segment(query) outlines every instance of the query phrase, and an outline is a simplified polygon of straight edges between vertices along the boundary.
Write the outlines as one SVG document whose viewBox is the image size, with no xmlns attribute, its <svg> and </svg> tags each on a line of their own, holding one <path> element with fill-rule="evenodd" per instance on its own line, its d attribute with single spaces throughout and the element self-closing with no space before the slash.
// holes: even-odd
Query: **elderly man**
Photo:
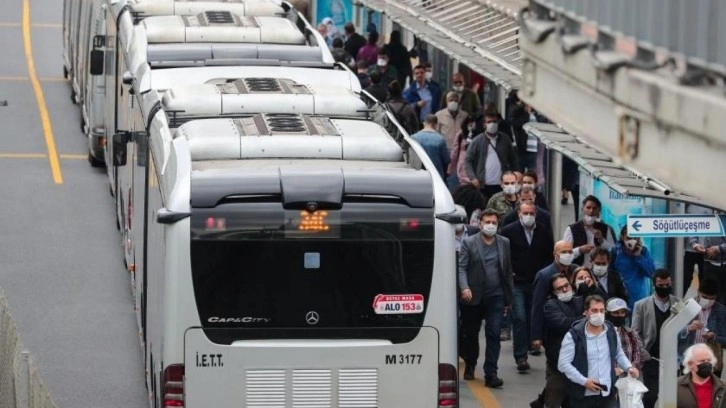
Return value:
<svg viewBox="0 0 726 408">
<path fill-rule="evenodd" d="M 449 90 L 455 92 L 460 96 L 459 101 L 460 108 L 467 112 L 470 116 L 474 117 L 478 116 L 481 111 L 481 102 L 480 102 L 477 94 L 466 86 L 463 74 L 457 72 L 453 75 L 452 80 L 453 87 Z M 445 96 L 443 96 L 440 105 L 442 106 L 446 104 Z"/>
<path fill-rule="evenodd" d="M 435 112 L 439 122 L 439 132 L 443 135 L 446 140 L 448 149 L 452 151 L 456 137 L 461 130 L 462 125 L 469 115 L 465 111 L 460 108 L 459 99 L 459 95 L 454 92 L 448 92 L 446 96 L 446 105 L 442 107 L 439 111 Z"/>
<path fill-rule="evenodd" d="M 684 375 L 678 379 L 677 398 L 677 408 L 700 408 L 704 407 L 713 408 L 721 408 L 726 407 L 726 400 L 723 395 L 726 390 L 726 384 L 718 377 L 713 374 L 713 367 L 717 361 L 716 357 L 711 349 L 706 345 L 702 343 L 698 343 L 688 348 L 685 353 L 684 360 Z"/>
</svg>

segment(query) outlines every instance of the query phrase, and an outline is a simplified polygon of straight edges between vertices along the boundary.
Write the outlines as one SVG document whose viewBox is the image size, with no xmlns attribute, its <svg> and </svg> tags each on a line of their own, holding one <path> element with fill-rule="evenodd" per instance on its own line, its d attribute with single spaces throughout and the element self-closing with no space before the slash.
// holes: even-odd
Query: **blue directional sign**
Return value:
<svg viewBox="0 0 726 408">
<path fill-rule="evenodd" d="M 627 225 L 628 229 L 628 236 L 633 237 L 651 237 L 716 236 L 725 236 L 724 225 L 726 225 L 726 215 L 706 215 L 684 214 L 667 214 L 665 215 L 628 215 Z"/>
</svg>

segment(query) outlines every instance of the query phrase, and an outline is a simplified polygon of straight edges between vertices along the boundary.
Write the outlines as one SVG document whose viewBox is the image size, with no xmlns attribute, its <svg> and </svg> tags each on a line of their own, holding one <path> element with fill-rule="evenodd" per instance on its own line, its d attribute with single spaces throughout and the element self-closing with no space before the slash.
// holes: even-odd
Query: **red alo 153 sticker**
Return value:
<svg viewBox="0 0 726 408">
<path fill-rule="evenodd" d="M 415 314 L 422 313 L 424 309 L 424 296 L 420 294 L 379 294 L 374 299 L 373 304 L 373 308 L 376 314 Z"/>
</svg>

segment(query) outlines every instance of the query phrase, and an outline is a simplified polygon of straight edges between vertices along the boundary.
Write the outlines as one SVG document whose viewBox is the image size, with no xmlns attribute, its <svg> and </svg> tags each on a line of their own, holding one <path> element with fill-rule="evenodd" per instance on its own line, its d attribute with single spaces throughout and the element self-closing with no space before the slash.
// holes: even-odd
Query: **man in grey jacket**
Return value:
<svg viewBox="0 0 726 408">
<path fill-rule="evenodd" d="M 461 245 L 458 264 L 458 277 L 461 294 L 460 314 L 462 325 L 461 354 L 466 363 L 464 375 L 464 380 L 473 380 L 479 353 L 478 337 L 482 321 L 486 321 L 485 335 L 486 339 L 486 346 L 484 367 L 485 383 L 488 387 L 500 387 L 504 382 L 497 376 L 498 362 L 501 348 L 500 328 L 504 315 L 512 303 L 513 289 L 510 243 L 508 239 L 497 234 L 498 224 L 498 216 L 492 209 L 486 209 L 482 214 L 480 224 L 481 233 L 465 238 Z"/>
<path fill-rule="evenodd" d="M 484 133 L 476 136 L 468 147 L 465 162 L 465 170 L 473 185 L 480 189 L 487 198 L 502 190 L 500 183 L 502 173 L 508 171 L 515 171 L 517 167 L 517 160 L 512 141 L 508 135 L 499 131 L 498 126 L 499 117 L 496 111 L 487 111 L 484 115 Z"/>
<path fill-rule="evenodd" d="M 638 331 L 642 338 L 644 347 L 654 359 L 649 360 L 644 362 L 642 370 L 643 374 L 643 382 L 648 389 L 643 398 L 644 408 L 654 408 L 659 391 L 659 364 L 657 359 L 664 358 L 674 358 L 678 356 L 660 356 L 660 331 L 663 324 L 671 315 L 670 307 L 677 302 L 678 298 L 672 295 L 672 279 L 669 271 L 665 269 L 657 269 L 652 277 L 655 290 L 653 295 L 637 301 L 634 306 L 631 328 Z"/>
</svg>

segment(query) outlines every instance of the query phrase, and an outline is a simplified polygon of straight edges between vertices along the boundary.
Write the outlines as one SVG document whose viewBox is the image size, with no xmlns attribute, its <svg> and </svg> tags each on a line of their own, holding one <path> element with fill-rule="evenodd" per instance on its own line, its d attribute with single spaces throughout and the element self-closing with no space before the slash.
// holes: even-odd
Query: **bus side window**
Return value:
<svg viewBox="0 0 726 408">
<path fill-rule="evenodd" d="M 105 46 L 105 36 L 101 35 L 96 35 L 93 39 L 93 48 L 90 54 L 90 74 L 95 76 L 98 75 L 103 75 L 104 65 L 104 52 L 101 48 Z"/>
</svg>

